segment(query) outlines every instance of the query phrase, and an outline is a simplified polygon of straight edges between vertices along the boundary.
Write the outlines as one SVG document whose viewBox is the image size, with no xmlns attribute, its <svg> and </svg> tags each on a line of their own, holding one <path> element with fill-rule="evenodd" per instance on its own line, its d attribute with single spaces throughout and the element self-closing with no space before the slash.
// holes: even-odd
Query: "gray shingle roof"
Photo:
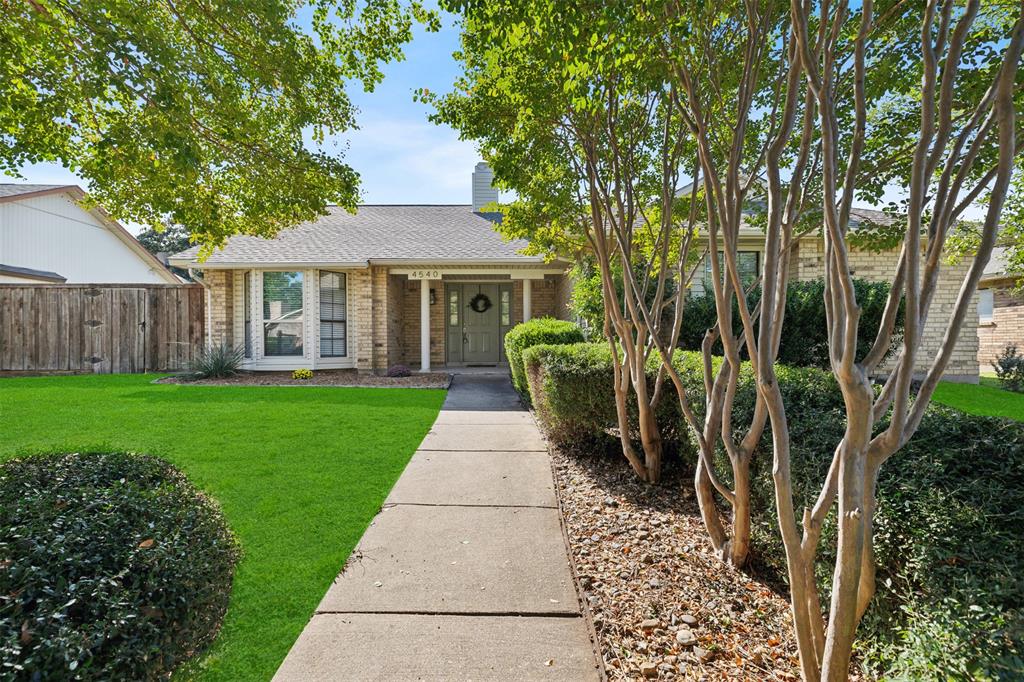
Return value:
<svg viewBox="0 0 1024 682">
<path fill-rule="evenodd" d="M 54 282 L 65 282 L 66 278 L 56 272 L 46 271 L 23 267 L 8 265 L 0 263 L 0 274 L 5 275 Z"/>
<path fill-rule="evenodd" d="M 274 240 L 241 235 L 231 238 L 226 245 L 208 258 L 205 265 L 259 263 L 364 263 L 369 260 L 476 261 L 520 259 L 527 263 L 539 260 L 519 254 L 527 243 L 521 240 L 506 242 L 494 229 L 498 215 L 473 212 L 470 205 L 363 205 L 354 215 L 335 205 L 328 208 L 328 215 L 283 231 Z M 194 247 L 171 257 L 174 261 L 194 260 L 200 248 Z"/>
<path fill-rule="evenodd" d="M 0 183 L 0 198 L 4 198 L 13 197 L 25 194 L 31 194 L 41 192 L 45 192 L 67 188 L 76 187 L 73 185 L 57 185 L 35 184 Z"/>
</svg>

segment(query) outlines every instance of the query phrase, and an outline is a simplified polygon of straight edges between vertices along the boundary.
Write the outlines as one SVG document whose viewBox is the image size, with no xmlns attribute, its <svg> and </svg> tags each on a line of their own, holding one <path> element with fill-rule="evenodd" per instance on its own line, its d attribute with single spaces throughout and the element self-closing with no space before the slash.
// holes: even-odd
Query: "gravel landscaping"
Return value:
<svg viewBox="0 0 1024 682">
<path fill-rule="evenodd" d="M 700 519 L 690 477 L 674 466 L 658 488 L 639 482 L 620 457 L 571 457 L 555 452 L 553 463 L 573 560 L 585 602 L 592 616 L 601 653 L 609 679 L 719 679 L 794 680 L 800 677 L 788 603 L 755 568 L 752 575 L 729 568 L 713 555 Z"/>
<path fill-rule="evenodd" d="M 391 377 L 360 373 L 352 368 L 341 370 L 315 370 L 310 379 L 293 379 L 290 371 L 240 372 L 232 377 L 213 379 L 192 379 L 187 375 L 176 375 L 160 379 L 155 383 L 189 384 L 194 385 L 214 385 L 291 386 L 299 386 L 380 387 L 447 389 L 451 381 L 451 375 L 446 373 L 414 373 L 406 377 Z"/>
</svg>

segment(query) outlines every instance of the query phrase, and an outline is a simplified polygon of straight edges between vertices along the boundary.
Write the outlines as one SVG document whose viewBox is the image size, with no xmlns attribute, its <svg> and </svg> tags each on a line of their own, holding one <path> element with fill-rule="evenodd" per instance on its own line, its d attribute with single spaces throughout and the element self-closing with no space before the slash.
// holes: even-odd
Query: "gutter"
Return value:
<svg viewBox="0 0 1024 682">
<path fill-rule="evenodd" d="M 470 259 L 432 258 L 369 259 L 365 261 L 338 262 L 312 261 L 295 262 L 287 261 L 233 262 L 200 263 L 196 260 L 169 258 L 169 263 L 174 266 L 191 269 L 198 268 L 204 270 L 227 269 L 305 268 L 311 269 L 332 268 L 364 269 L 371 266 L 449 265 L 454 266 L 546 266 L 555 268 L 560 261 L 546 262 L 543 257 L 524 256 L 517 258 Z"/>
</svg>

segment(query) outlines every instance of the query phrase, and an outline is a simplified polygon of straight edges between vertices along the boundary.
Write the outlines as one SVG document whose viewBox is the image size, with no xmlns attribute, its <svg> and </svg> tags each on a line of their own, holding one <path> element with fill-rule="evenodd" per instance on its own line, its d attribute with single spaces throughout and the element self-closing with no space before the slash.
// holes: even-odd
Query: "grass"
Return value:
<svg viewBox="0 0 1024 682">
<path fill-rule="evenodd" d="M 941 382 L 936 389 L 933 400 L 971 414 L 984 416 L 1005 417 L 1024 422 L 1024 393 L 1015 393 L 1001 388 L 995 377 L 981 376 L 979 385 L 948 382 Z"/>
<path fill-rule="evenodd" d="M 445 395 L 443 390 L 309 387 L 213 387 L 152 384 L 153 375 L 68 376 L 0 379 L 0 422 L 4 425 L 0 448 L 0 461 L 14 456 L 53 451 L 121 450 L 145 452 L 169 459 L 219 501 L 243 551 L 223 629 L 210 651 L 178 676 L 206 680 L 266 680 L 270 679 L 435 418 Z"/>
</svg>

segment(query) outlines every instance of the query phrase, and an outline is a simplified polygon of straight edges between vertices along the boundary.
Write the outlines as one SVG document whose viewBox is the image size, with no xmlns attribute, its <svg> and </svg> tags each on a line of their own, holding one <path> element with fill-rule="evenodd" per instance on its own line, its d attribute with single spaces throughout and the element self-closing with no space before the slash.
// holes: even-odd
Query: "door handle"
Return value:
<svg viewBox="0 0 1024 682">
<path fill-rule="evenodd" d="M 466 333 L 463 333 L 462 338 L 462 340 L 464 344 L 468 343 L 468 337 Z"/>
</svg>

